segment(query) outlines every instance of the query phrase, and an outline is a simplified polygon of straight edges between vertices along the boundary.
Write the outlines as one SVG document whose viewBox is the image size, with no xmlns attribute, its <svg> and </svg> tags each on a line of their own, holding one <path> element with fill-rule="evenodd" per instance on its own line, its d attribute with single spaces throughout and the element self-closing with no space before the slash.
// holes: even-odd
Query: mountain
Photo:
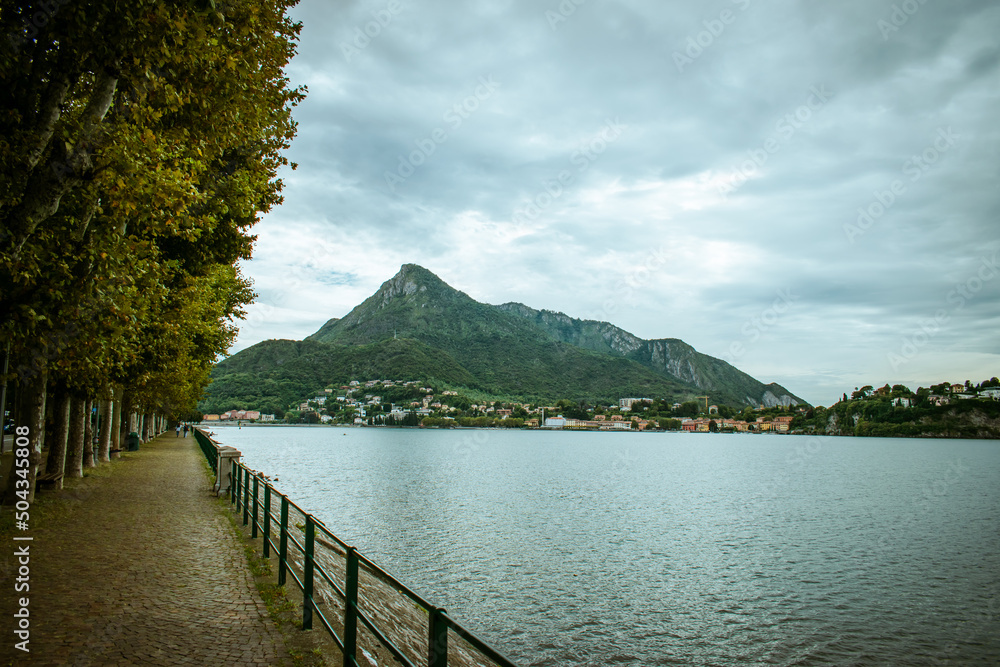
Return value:
<svg viewBox="0 0 1000 667">
<path fill-rule="evenodd" d="M 395 335 L 416 339 L 446 352 L 477 377 L 506 386 L 522 382 L 524 373 L 567 374 L 573 365 L 602 366 L 594 372 L 626 371 L 648 378 L 632 365 L 608 365 L 608 359 L 628 360 L 684 388 L 710 394 L 714 399 L 737 405 L 786 405 L 804 402 L 779 384 L 764 384 L 723 361 L 697 352 L 693 347 L 677 339 L 644 340 L 607 322 L 575 319 L 561 313 L 535 310 L 522 304 L 509 303 L 498 306 L 480 303 L 452 288 L 427 269 L 408 263 L 372 296 L 340 320 L 331 320 L 306 340 L 343 344 L 359 344 Z"/>
<path fill-rule="evenodd" d="M 792 405 L 804 402 L 779 384 L 764 384 L 722 360 L 701 353 L 685 342 L 673 338 L 645 340 L 606 322 L 574 319 L 562 313 L 545 310 L 536 310 L 519 303 L 505 303 L 496 308 L 518 315 L 531 322 L 554 338 L 583 348 L 633 360 L 655 371 L 693 385 L 703 391 L 729 394 L 734 403 L 772 407 L 778 405 Z"/>
<path fill-rule="evenodd" d="M 621 357 L 599 353 L 557 340 L 525 319 L 488 304 L 484 304 L 449 286 L 428 270 L 408 263 L 373 295 L 341 319 L 329 321 L 305 340 L 341 346 L 355 346 L 395 337 L 415 340 L 445 353 L 478 379 L 472 388 L 496 395 L 519 396 L 536 399 L 571 397 L 575 399 L 602 400 L 625 396 L 648 395 L 685 397 L 692 395 L 693 387 Z M 431 368 L 427 375 L 436 375 Z"/>
<path fill-rule="evenodd" d="M 790 405 L 804 402 L 780 385 L 762 383 L 725 362 L 701 353 L 678 339 L 643 340 L 609 323 L 575 319 L 561 313 L 535 310 L 519 303 L 509 303 L 497 306 L 478 302 L 418 265 L 406 264 L 374 294 L 342 318 L 330 320 L 303 341 L 274 340 L 261 342 L 217 364 L 201 410 L 222 411 L 244 404 L 284 407 L 332 384 L 343 384 L 352 379 L 405 379 L 434 380 L 452 387 L 462 387 L 491 395 L 537 401 L 565 399 L 607 402 L 623 397 L 658 397 L 680 402 L 707 394 L 714 403 L 734 405 Z"/>
</svg>

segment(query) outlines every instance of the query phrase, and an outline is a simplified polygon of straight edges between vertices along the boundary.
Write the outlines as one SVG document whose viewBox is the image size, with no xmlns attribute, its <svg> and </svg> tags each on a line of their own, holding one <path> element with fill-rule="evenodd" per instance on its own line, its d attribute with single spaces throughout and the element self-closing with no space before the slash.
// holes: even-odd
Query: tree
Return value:
<svg viewBox="0 0 1000 667">
<path fill-rule="evenodd" d="M 134 230 L 170 239 L 189 268 L 224 255 L 229 260 L 248 256 L 251 238 L 240 232 L 279 200 L 280 184 L 273 176 L 284 160 L 277 155 L 295 133 L 288 109 L 301 99 L 301 91 L 288 89 L 281 70 L 294 51 L 292 41 L 300 29 L 283 15 L 289 3 L 236 1 L 219 11 L 140 0 L 127 6 L 97 1 L 61 11 L 34 37 L 3 57 L 4 83 L 0 97 L 0 129 L 9 140 L 3 143 L 0 202 L 5 242 L 0 278 L 5 289 L 0 304 L 1 321 L 11 321 L 30 331 L 47 321 L 35 307 L 33 296 L 52 263 L 41 261 L 50 247 L 68 237 L 95 251 L 97 237 Z M 18 33 L 35 4 L 27 3 L 3 14 L 4 34 Z M 68 234 L 50 235 L 53 224 L 64 226 Z"/>
<path fill-rule="evenodd" d="M 190 408 L 208 379 L 208 365 L 232 340 L 231 320 L 254 295 L 231 265 L 249 257 L 253 238 L 248 231 L 259 215 L 281 201 L 277 170 L 288 162 L 280 155 L 296 131 L 290 113 L 304 91 L 290 88 L 282 70 L 291 57 L 300 27 L 285 16 L 291 0 L 234 0 L 217 9 L 213 3 L 162 3 L 144 0 L 126 4 L 98 1 L 58 7 L 41 29 L 27 22 L 39 8 L 34 2 L 11 3 L 0 10 L 0 29 L 12 39 L 0 51 L 0 317 L 0 338 L 11 341 L 14 380 L 25 387 L 47 389 L 33 380 L 40 376 L 88 400 L 123 395 L 108 384 L 123 386 L 131 406 L 151 415 Z"/>
<path fill-rule="evenodd" d="M 700 409 L 697 401 L 686 401 L 676 410 L 676 414 L 683 417 L 696 417 L 699 413 Z"/>
</svg>

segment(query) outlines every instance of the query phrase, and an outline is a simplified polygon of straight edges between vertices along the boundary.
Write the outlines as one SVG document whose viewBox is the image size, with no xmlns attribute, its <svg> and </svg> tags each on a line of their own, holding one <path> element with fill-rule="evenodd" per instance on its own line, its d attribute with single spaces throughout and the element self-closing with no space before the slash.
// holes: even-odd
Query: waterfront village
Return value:
<svg viewBox="0 0 1000 667">
<path fill-rule="evenodd" d="M 590 405 L 562 400 L 551 406 L 514 402 L 490 401 L 477 402 L 452 390 L 438 390 L 417 381 L 389 380 L 354 381 L 346 385 L 327 387 L 322 393 L 295 405 L 282 414 L 264 414 L 256 410 L 232 410 L 219 414 L 205 414 L 202 421 L 208 423 L 234 422 L 330 424 L 364 426 L 485 427 L 596 430 L 665 430 L 699 432 L 791 432 L 797 416 L 803 419 L 813 417 L 813 408 L 807 405 L 746 407 L 742 409 L 710 404 L 707 397 L 681 403 L 651 398 L 620 398 L 617 405 Z M 988 382 L 978 387 L 946 383 L 913 392 L 901 385 L 876 389 L 870 386 L 854 390 L 850 400 L 880 399 L 895 408 L 904 410 L 921 405 L 943 406 L 964 399 L 987 399 L 1000 402 L 1000 387 Z M 849 402 L 845 392 L 843 402 Z"/>
</svg>

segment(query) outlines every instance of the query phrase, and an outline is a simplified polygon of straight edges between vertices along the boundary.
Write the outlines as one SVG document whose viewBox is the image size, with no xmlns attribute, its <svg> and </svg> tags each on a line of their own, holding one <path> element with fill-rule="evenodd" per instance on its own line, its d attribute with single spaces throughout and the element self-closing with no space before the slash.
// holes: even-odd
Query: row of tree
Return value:
<svg viewBox="0 0 1000 667">
<path fill-rule="evenodd" d="M 47 432 L 49 449 L 45 472 L 81 475 L 87 449 L 76 444 L 95 403 L 112 433 L 139 429 L 137 421 L 121 427 L 121 415 L 147 415 L 146 436 L 163 428 L 165 418 L 179 418 L 193 408 L 209 378 L 210 366 L 234 341 L 236 320 L 255 295 L 235 264 L 250 257 L 254 237 L 249 232 L 259 215 L 281 202 L 278 169 L 288 163 L 282 154 L 296 132 L 290 111 L 305 95 L 284 77 L 301 26 L 286 16 L 295 0 L 137 0 L 127 3 L 99 0 L 88 2 L 4 2 L 0 9 L 0 349 L 5 399 L 11 393 L 16 423 L 31 439 L 29 486 L 32 492 Z M 11 474 L 4 500 L 10 503 L 17 480 Z M 104 461 L 105 438 L 90 463 Z"/>
</svg>

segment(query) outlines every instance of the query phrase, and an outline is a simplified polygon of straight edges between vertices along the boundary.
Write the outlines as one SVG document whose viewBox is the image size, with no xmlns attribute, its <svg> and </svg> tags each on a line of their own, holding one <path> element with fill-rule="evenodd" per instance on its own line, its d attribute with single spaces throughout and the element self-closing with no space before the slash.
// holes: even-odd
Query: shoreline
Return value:
<svg viewBox="0 0 1000 667">
<path fill-rule="evenodd" d="M 357 429 L 425 430 L 460 431 L 472 430 L 483 431 L 566 432 L 660 434 L 669 435 L 690 433 L 697 436 L 705 433 L 679 430 L 675 431 L 620 429 L 551 428 L 547 427 L 530 428 L 514 428 L 459 426 L 444 428 L 436 426 L 429 427 L 419 426 L 377 426 L 346 424 L 295 424 L 273 423 L 251 423 L 237 424 L 229 422 L 199 422 L 196 427 L 207 430 L 213 427 L 228 429 L 281 427 L 292 428 L 332 428 Z M 975 440 L 1000 442 L 1000 438 L 984 437 L 961 437 L 936 435 L 932 434 L 908 436 L 900 435 L 885 436 L 871 435 L 864 436 L 818 433 L 769 431 L 765 432 L 718 431 L 714 435 L 755 436 L 782 436 L 849 438 L 895 439 L 920 440 Z"/>
</svg>

